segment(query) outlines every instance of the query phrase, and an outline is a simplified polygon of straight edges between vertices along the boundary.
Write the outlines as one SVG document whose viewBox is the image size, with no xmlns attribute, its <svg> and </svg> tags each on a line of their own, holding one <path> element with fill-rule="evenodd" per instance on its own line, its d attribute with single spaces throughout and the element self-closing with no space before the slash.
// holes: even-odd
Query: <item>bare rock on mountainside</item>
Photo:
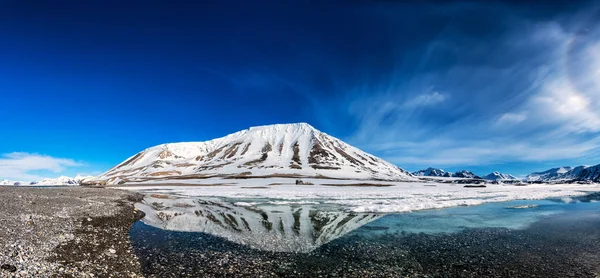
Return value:
<svg viewBox="0 0 600 278">
<path fill-rule="evenodd" d="M 234 178 L 279 177 L 299 178 L 316 177 L 320 178 L 355 179 L 405 180 L 412 179 L 412 175 L 406 171 L 381 159 L 362 151 L 316 129 L 305 123 L 281 124 L 255 127 L 228 135 L 224 137 L 204 142 L 191 142 L 164 144 L 149 148 L 131 157 L 103 174 L 88 182 L 88 184 L 101 184 L 111 185 L 150 181 L 190 179 L 200 179 L 213 177 Z"/>
</svg>

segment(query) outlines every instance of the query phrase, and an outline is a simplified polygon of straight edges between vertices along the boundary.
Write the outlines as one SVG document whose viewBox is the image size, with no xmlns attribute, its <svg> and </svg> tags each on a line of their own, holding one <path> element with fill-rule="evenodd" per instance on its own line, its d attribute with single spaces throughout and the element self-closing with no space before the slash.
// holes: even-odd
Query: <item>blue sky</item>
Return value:
<svg viewBox="0 0 600 278">
<path fill-rule="evenodd" d="M 495 170 L 520 175 L 562 165 L 600 164 L 600 6 L 598 1 L 469 1 L 385 1 L 378 3 L 359 1 L 300 3 L 287 1 L 261 2 L 191 1 L 0 1 L 0 133 L 0 179 L 30 180 L 61 175 L 98 174 L 147 147 L 168 142 L 210 140 L 251 126 L 279 123 L 304 122 L 411 171 L 432 166 L 454 171 L 468 168 L 481 175 Z"/>
</svg>

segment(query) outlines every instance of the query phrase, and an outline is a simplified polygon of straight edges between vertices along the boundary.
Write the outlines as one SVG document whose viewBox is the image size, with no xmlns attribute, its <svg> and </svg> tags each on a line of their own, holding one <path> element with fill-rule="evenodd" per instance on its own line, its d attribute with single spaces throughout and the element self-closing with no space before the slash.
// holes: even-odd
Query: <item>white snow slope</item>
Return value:
<svg viewBox="0 0 600 278">
<path fill-rule="evenodd" d="M 414 179 L 410 173 L 392 164 L 349 145 L 338 139 L 319 131 L 304 122 L 296 124 L 283 124 L 255 127 L 228 135 L 224 137 L 204 142 L 191 142 L 164 144 L 149 148 L 135 155 L 96 178 L 93 183 L 110 185 L 157 180 L 167 181 L 215 177 L 228 178 L 248 178 L 285 176 L 302 178 L 311 177 L 364 180 L 410 180 Z"/>
</svg>

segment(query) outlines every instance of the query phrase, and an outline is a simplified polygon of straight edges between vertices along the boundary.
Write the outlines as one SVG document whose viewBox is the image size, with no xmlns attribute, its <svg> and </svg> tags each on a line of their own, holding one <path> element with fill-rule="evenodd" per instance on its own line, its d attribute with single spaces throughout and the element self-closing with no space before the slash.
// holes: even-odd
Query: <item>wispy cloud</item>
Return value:
<svg viewBox="0 0 600 278">
<path fill-rule="evenodd" d="M 447 96 L 438 92 L 434 92 L 430 93 L 427 93 L 418 95 L 414 98 L 409 100 L 404 104 L 408 107 L 412 107 L 427 106 L 437 104 L 442 102 L 446 100 Z"/>
<path fill-rule="evenodd" d="M 461 144 L 451 141 L 446 142 L 442 144 L 436 143 L 431 143 L 426 141 L 421 143 L 411 144 L 409 148 L 405 147 L 401 147 L 383 152 L 387 159 L 395 163 L 402 165 L 429 165 L 438 166 L 442 165 L 451 166 L 478 165 L 483 163 L 492 164 L 517 161 L 534 162 L 549 161 L 578 158 L 589 154 L 598 148 L 600 140 L 596 139 L 582 142 L 568 141 L 570 142 L 548 142 L 543 144 L 539 144 L 527 142 L 496 140 L 465 142 Z"/>
<path fill-rule="evenodd" d="M 504 113 L 498 118 L 497 123 L 501 125 L 505 125 L 508 124 L 510 125 L 519 123 L 524 121 L 527 117 L 525 113 Z"/>
<path fill-rule="evenodd" d="M 600 31 L 586 33 L 584 38 L 554 21 L 540 22 L 522 19 L 512 23 L 515 27 L 493 41 L 469 41 L 469 47 L 458 44 L 445 48 L 460 49 L 487 49 L 480 54 L 467 52 L 462 55 L 480 63 L 458 64 L 440 70 L 426 67 L 428 63 L 420 64 L 427 69 L 408 78 L 392 76 L 393 81 L 367 88 L 370 93 L 358 94 L 350 114 L 357 120 L 359 128 L 349 140 L 354 144 L 399 165 L 410 165 L 414 167 L 481 165 L 508 162 L 535 162 L 569 160 L 593 161 L 600 158 L 600 56 Z M 420 93 L 427 87 L 452 92 L 452 96 L 434 91 L 424 94 Z M 443 36 L 431 44 L 452 44 Z M 436 109 L 416 109 L 419 107 L 431 107 Z M 380 88 L 386 88 L 382 94 Z"/>
<path fill-rule="evenodd" d="M 6 154 L 0 156 L 0 178 L 9 180 L 28 181 L 36 181 L 45 178 L 31 172 L 48 171 L 54 173 L 60 173 L 71 167 L 75 167 L 82 166 L 83 164 L 72 159 L 64 158 L 56 158 L 51 156 L 20 152 L 15 152 Z"/>
</svg>

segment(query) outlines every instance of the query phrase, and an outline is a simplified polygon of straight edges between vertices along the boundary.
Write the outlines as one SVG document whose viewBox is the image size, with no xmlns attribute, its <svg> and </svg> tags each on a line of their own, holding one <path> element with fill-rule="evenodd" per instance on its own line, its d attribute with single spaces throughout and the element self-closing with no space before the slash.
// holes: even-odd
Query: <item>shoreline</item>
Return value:
<svg viewBox="0 0 600 278">
<path fill-rule="evenodd" d="M 5 199 L 0 205 L 0 277 L 141 277 L 141 269 L 137 257 L 133 254 L 129 237 L 129 231 L 134 222 L 142 218 L 144 214 L 136 210 L 133 205 L 144 197 L 140 194 L 124 190 L 84 187 L 0 187 L 0 196 Z"/>
</svg>

